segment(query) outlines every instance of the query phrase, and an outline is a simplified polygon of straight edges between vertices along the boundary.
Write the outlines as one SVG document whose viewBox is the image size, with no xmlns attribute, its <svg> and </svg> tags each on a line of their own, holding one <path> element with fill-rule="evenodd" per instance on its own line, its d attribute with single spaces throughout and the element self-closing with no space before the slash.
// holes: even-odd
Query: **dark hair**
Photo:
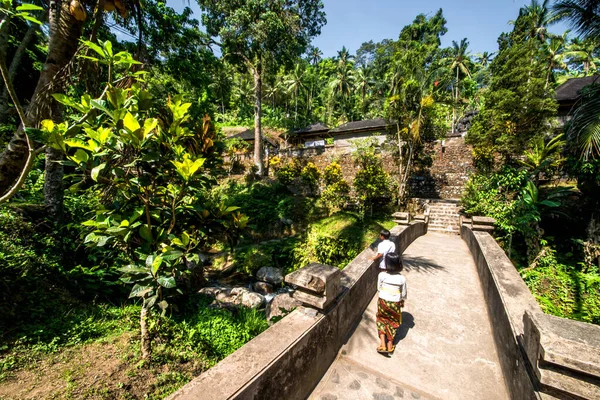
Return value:
<svg viewBox="0 0 600 400">
<path fill-rule="evenodd" d="M 392 274 L 396 274 L 400 273 L 403 269 L 403 264 L 401 256 L 398 253 L 392 252 L 385 254 L 385 258 L 386 272 Z"/>
<path fill-rule="evenodd" d="M 388 239 L 390 238 L 390 231 L 386 230 L 387 229 L 382 229 L 380 232 L 380 234 L 383 238 L 387 240 Z"/>
</svg>

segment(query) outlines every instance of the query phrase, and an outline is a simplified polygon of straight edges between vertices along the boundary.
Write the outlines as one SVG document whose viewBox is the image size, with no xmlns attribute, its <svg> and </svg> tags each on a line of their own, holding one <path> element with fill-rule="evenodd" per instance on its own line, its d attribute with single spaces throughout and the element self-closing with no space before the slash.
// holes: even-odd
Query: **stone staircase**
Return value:
<svg viewBox="0 0 600 400">
<path fill-rule="evenodd" d="M 459 220 L 461 207 L 458 200 L 440 199 L 428 199 L 429 217 L 428 232 L 439 232 L 453 234 L 460 234 Z"/>
</svg>

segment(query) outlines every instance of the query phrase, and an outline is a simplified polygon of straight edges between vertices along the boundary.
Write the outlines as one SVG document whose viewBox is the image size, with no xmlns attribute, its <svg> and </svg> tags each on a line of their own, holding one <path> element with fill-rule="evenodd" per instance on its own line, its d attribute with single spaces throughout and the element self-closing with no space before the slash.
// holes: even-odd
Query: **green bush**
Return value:
<svg viewBox="0 0 600 400">
<path fill-rule="evenodd" d="M 536 262 L 532 267 L 521 270 L 521 275 L 536 298 L 544 312 L 561 317 L 579 320 L 600 325 L 600 276 L 596 273 L 582 273 L 575 266 L 571 266 L 561 262 L 557 259 L 556 252 L 547 246 L 542 251 Z"/>
<path fill-rule="evenodd" d="M 308 189 L 309 194 L 313 195 L 317 193 L 319 188 L 319 181 L 321 176 L 320 172 L 313 162 L 308 162 L 302 169 L 300 175 L 302 182 Z"/>
<path fill-rule="evenodd" d="M 283 185 L 290 185 L 294 180 L 300 176 L 302 170 L 298 162 L 294 158 L 293 160 L 282 166 L 276 171 L 276 177 L 279 182 Z"/>
<path fill-rule="evenodd" d="M 528 179 L 528 175 L 527 171 L 505 166 L 501 170 L 488 174 L 476 174 L 472 176 L 467 183 L 461 201 L 466 213 L 472 215 L 492 217 L 496 219 L 500 236 L 514 233 L 516 229 L 515 212 L 517 205 L 516 198 L 517 194 L 521 191 Z"/>
<path fill-rule="evenodd" d="M 262 248 L 253 246 L 245 250 L 238 252 L 234 257 L 236 264 L 238 270 L 244 272 L 253 277 L 257 271 L 262 267 L 267 266 L 271 266 L 272 262 L 270 253 L 264 251 Z"/>
</svg>

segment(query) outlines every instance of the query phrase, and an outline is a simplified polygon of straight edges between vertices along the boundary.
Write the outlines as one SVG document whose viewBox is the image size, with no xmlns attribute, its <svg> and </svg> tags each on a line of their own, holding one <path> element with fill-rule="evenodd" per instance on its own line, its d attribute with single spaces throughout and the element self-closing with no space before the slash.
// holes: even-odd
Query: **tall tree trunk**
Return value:
<svg viewBox="0 0 600 400">
<path fill-rule="evenodd" d="M 64 169 L 61 163 L 63 159 L 63 151 L 48 147 L 45 152 L 45 174 L 44 189 L 45 205 L 48 212 L 55 219 L 61 215 L 63 210 L 64 190 L 63 185 Z"/>
<path fill-rule="evenodd" d="M 403 153 L 402 155 L 403 149 L 403 143 L 401 139 L 399 125 L 397 122 L 397 135 L 399 155 L 399 169 L 398 173 L 399 181 L 398 201 L 399 205 L 402 202 L 404 195 L 406 183 L 403 179 Z"/>
<path fill-rule="evenodd" d="M 255 102 L 255 112 L 254 131 L 255 135 L 254 156 L 254 162 L 258 169 L 258 174 L 263 177 L 264 171 L 263 157 L 262 134 L 261 120 L 262 106 L 262 72 L 260 64 L 253 68 Z"/>
<path fill-rule="evenodd" d="M 62 79 L 59 75 L 61 71 L 71 60 L 77 49 L 78 41 L 81 35 L 82 22 L 78 21 L 70 14 L 68 1 L 63 0 L 56 3 L 51 0 L 49 17 L 50 27 L 48 50 L 48 55 L 30 103 L 26 113 L 26 120 L 30 126 L 37 127 L 41 121 L 52 117 L 52 109 L 53 99 L 50 94 L 60 92 Z M 26 162 L 28 149 L 26 137 L 24 133 L 24 127 L 20 126 L 15 133 L 7 148 L 0 156 L 0 195 L 6 193 L 18 178 Z"/>
</svg>

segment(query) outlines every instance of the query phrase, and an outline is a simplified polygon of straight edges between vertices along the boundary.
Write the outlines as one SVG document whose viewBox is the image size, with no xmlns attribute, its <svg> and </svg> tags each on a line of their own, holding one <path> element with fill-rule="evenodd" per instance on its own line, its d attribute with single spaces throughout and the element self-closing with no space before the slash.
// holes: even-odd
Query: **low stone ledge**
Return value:
<svg viewBox="0 0 600 400">
<path fill-rule="evenodd" d="M 329 367 L 376 292 L 378 262 L 371 260 L 375 253 L 369 248 L 359 254 L 339 275 L 341 292 L 328 310 L 323 313 L 316 313 L 299 308 L 289 314 L 212 368 L 194 379 L 178 391 L 166 399 L 170 400 L 189 400 L 203 399 L 218 400 L 233 399 L 288 400 L 305 399 L 312 391 Z M 392 238 L 396 245 L 397 252 L 401 253 L 417 238 L 427 232 L 427 226 L 422 223 L 413 223 L 407 226 L 396 226 L 391 230 Z"/>
<path fill-rule="evenodd" d="M 399 225 L 409 225 L 410 221 L 410 213 L 406 212 L 396 212 L 392 214 L 393 220 L 393 221 Z"/>
<path fill-rule="evenodd" d="M 289 284 L 295 287 L 293 297 L 305 305 L 310 306 L 322 311 L 329 307 L 338 296 L 340 289 L 340 279 L 341 271 L 337 268 L 328 265 L 316 263 L 312 263 L 305 267 L 300 269 L 289 274 L 285 277 L 285 281 Z"/>
<path fill-rule="evenodd" d="M 523 340 L 526 353 L 541 387 L 543 391 L 564 396 L 574 395 L 584 398 L 600 398 L 600 326 L 579 322 L 541 313 L 534 313 L 526 312 L 523 318 L 525 331 Z"/>
<path fill-rule="evenodd" d="M 492 236 L 484 231 L 477 231 L 466 223 L 461 228 L 461 236 L 467 242 L 476 263 L 493 327 L 494 336 L 506 382 L 513 399 L 538 399 L 550 396 L 560 398 L 600 398 L 600 327 L 593 325 L 544 314 L 516 269 Z"/>
<path fill-rule="evenodd" d="M 506 383 L 513 399 L 535 399 L 539 397 L 534 382 L 530 377 L 527 361 L 523 355 L 524 351 L 520 342 L 524 331 L 522 317 L 526 311 L 535 312 L 542 312 L 535 299 L 511 262 L 492 236 L 488 232 L 474 231 L 464 223 L 461 227 L 461 236 L 470 249 L 477 267 L 488 309 L 488 313 L 492 322 L 494 337 Z"/>
</svg>

